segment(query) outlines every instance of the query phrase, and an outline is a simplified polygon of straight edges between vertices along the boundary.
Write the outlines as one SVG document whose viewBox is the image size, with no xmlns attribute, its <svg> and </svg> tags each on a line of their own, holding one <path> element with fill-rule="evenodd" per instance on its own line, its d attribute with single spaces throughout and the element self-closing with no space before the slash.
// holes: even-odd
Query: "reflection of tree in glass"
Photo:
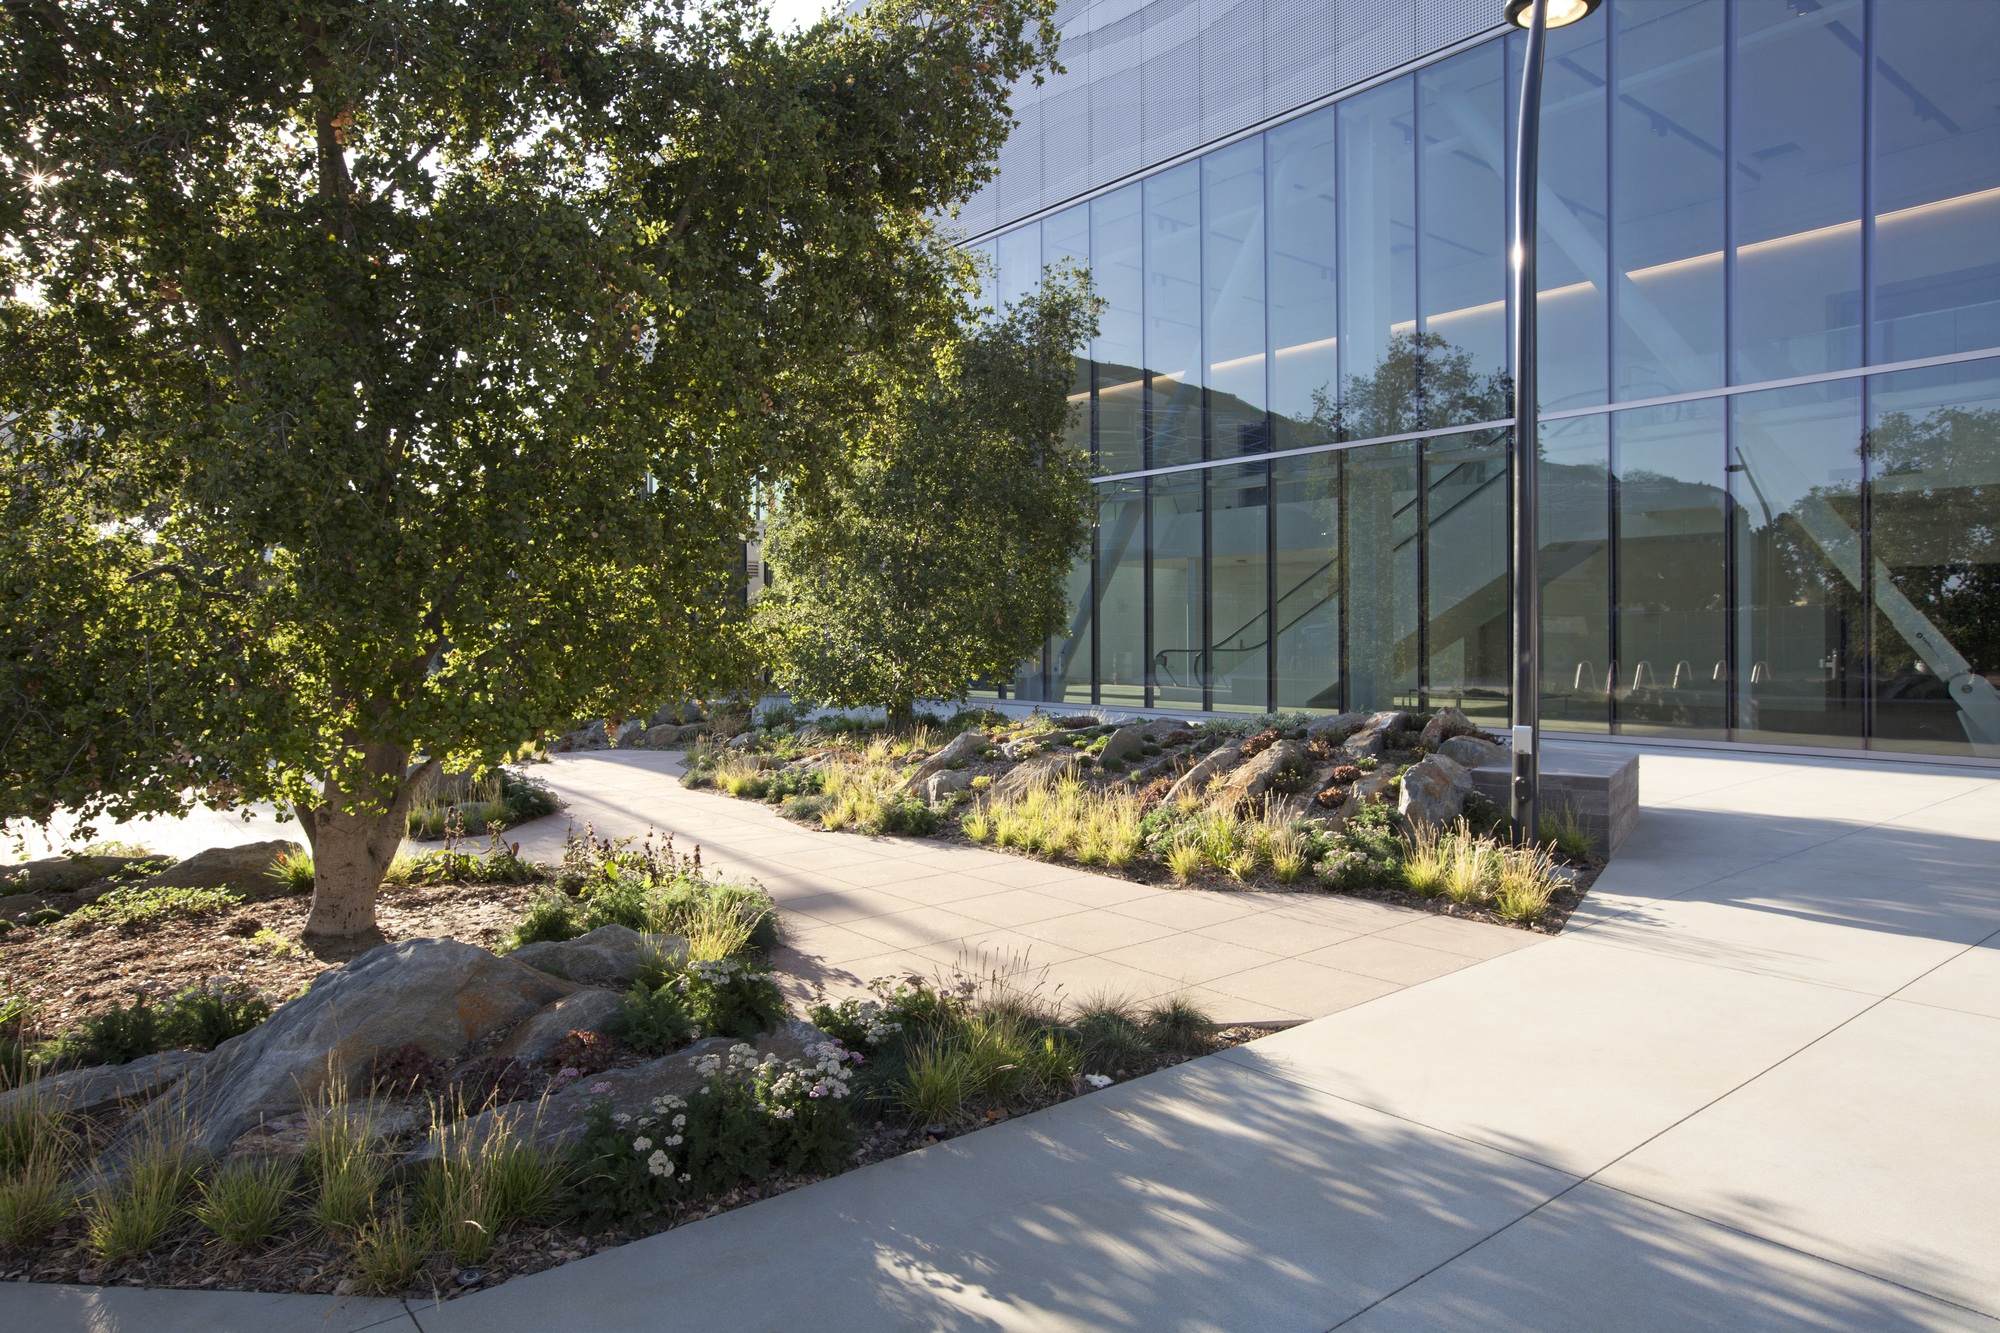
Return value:
<svg viewBox="0 0 2000 1333">
<path fill-rule="evenodd" d="M 1324 387 L 1313 392 L 1314 411 L 1309 424 L 1313 431 L 1333 439 L 1362 439 L 1401 434 L 1427 429 L 1501 419 L 1509 410 L 1511 380 L 1501 372 L 1479 374 L 1470 355 L 1436 333 L 1395 334 L 1381 362 L 1371 374 L 1349 376 L 1337 405 Z"/>
<path fill-rule="evenodd" d="M 2000 670 L 2000 410 L 1942 408 L 1917 421 L 1902 413 L 1888 414 L 1866 436 L 1873 486 L 1872 523 L 1876 538 L 1875 556 L 1898 588 L 1979 673 Z M 1878 669 L 1891 675 L 1914 670 L 1918 654 L 1896 636 L 1877 636 Z"/>
</svg>

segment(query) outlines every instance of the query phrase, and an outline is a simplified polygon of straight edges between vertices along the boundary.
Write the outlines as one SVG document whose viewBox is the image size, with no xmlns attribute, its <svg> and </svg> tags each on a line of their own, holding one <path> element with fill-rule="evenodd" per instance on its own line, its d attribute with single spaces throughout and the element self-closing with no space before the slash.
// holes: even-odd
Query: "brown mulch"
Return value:
<svg viewBox="0 0 2000 1333">
<path fill-rule="evenodd" d="M 245 903 L 230 912 L 162 920 L 128 932 L 110 926 L 79 932 L 65 925 L 10 931 L 0 937 L 0 995 L 18 995 L 39 1007 L 38 1026 L 51 1034 L 115 1004 L 128 1005 L 141 986 L 156 994 L 173 993 L 220 976 L 244 982 L 278 1001 L 298 994 L 323 970 L 345 960 L 340 956 L 317 957 L 298 943 L 310 899 L 273 890 L 245 894 Z M 490 947 L 508 935 L 539 886 L 531 884 L 385 886 L 378 900 L 378 924 L 387 940 L 448 936 Z M 265 929 L 282 938 L 283 946 L 252 938 Z"/>
</svg>

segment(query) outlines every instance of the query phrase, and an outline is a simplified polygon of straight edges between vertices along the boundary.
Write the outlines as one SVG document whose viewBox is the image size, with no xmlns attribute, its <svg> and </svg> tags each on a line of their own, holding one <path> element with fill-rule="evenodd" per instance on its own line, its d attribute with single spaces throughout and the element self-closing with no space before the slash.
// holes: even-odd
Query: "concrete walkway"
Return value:
<svg viewBox="0 0 2000 1333">
<path fill-rule="evenodd" d="M 2000 782 L 1985 773 L 1662 752 L 1646 757 L 1646 815 L 1571 931 L 1226 1053 L 416 1315 L 425 1333 L 508 1333 L 585 1323 L 595 1329 L 1385 1329 L 2000 1328 L 2000 935 Z"/>
<path fill-rule="evenodd" d="M 1255 1043 L 439 1307 L 344 1306 L 333 1326 L 406 1318 L 425 1332 L 533 1330 L 1240 1329 L 2000 1329 L 2000 782 L 1988 773 L 1661 751 L 1646 758 L 1643 821 L 1564 935 L 1395 990 Z M 25 1327 L 174 1328 L 197 1307 L 217 1312 L 203 1327 L 322 1327 L 241 1296 L 0 1288 L 0 1323 Z M 798 849 L 774 840 L 731 849 L 778 891 L 781 869 L 819 883 L 852 838 L 806 834 Z M 1251 924 L 1291 928 L 1271 907 Z M 1047 887 L 1002 885 L 972 898 Z"/>
<path fill-rule="evenodd" d="M 671 831 L 683 853 L 699 843 L 707 865 L 761 881 L 782 908 L 787 940 L 774 962 L 799 983 L 792 998 L 853 993 L 875 976 L 1004 972 L 1070 999 L 1105 993 L 1141 1002 L 1176 993 L 1190 994 L 1222 1022 L 1320 1017 L 1547 939 L 1532 933 L 1316 893 L 1274 894 L 1156 887 L 977 847 L 809 829 L 782 819 L 770 806 L 679 786 L 680 755 L 665 752 L 609 751 L 559 757 L 537 769 L 569 803 L 563 813 L 508 832 L 527 857 L 554 864 L 569 825 L 619 837 Z"/>
</svg>

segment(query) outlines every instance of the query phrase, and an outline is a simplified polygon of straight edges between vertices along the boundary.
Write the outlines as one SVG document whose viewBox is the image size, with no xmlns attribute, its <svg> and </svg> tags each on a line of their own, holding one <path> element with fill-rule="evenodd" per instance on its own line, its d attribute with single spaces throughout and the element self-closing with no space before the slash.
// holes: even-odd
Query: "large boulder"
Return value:
<svg viewBox="0 0 2000 1333">
<path fill-rule="evenodd" d="M 1443 741 L 1437 748 L 1438 754 L 1451 759 L 1466 769 L 1475 769 L 1496 761 L 1508 753 L 1505 747 L 1475 735 L 1459 735 Z"/>
<path fill-rule="evenodd" d="M 1310 738 L 1330 738 L 1337 741 L 1352 735 L 1366 726 L 1372 715 L 1364 713 L 1342 713 L 1317 718 L 1306 725 Z"/>
<path fill-rule="evenodd" d="M 1420 734 L 1419 742 L 1424 748 L 1435 751 L 1447 740 L 1457 737 L 1477 734 L 1478 727 L 1456 707 L 1447 706 L 1439 709 L 1425 725 Z"/>
<path fill-rule="evenodd" d="M 1020 764 L 1000 777 L 991 788 L 991 798 L 999 800 L 1018 800 L 1040 785 L 1055 782 L 1080 770 L 1084 761 L 1081 755 L 1073 751 L 1063 751 L 1033 758 Z"/>
<path fill-rule="evenodd" d="M 606 924 L 570 941 L 548 941 L 526 944 L 506 955 L 514 962 L 587 986 L 625 986 L 649 965 L 676 966 L 687 956 L 687 941 L 671 934 L 643 934 L 622 925 Z"/>
<path fill-rule="evenodd" d="M 550 749 L 559 752 L 604 748 L 610 744 L 610 738 L 605 720 L 599 719 L 590 722 L 583 727 L 567 734 L 558 740 Z"/>
<path fill-rule="evenodd" d="M 1100 762 L 1120 761 L 1124 762 L 1141 753 L 1147 741 L 1144 723 L 1123 726 L 1106 738 L 1105 744 L 1099 755 Z"/>
<path fill-rule="evenodd" d="M 35 893 L 49 894 L 73 891 L 145 858 L 111 855 L 79 854 L 36 859 L 10 866 L 0 867 L 0 895 Z"/>
<path fill-rule="evenodd" d="M 1285 739 L 1274 743 L 1230 772 L 1211 797 L 1215 802 L 1233 807 L 1262 797 L 1275 786 L 1289 785 L 1283 780 L 1290 774 L 1302 780 L 1310 769 L 1310 762 L 1304 746 L 1295 740 Z"/>
<path fill-rule="evenodd" d="M 1455 761 L 1442 755 L 1430 755 L 1402 772 L 1398 804 L 1400 812 L 1411 825 L 1437 826 L 1451 823 L 1461 816 L 1465 799 L 1474 787 L 1469 772 Z"/>
<path fill-rule="evenodd" d="M 1217 777 L 1227 773 L 1240 762 L 1243 748 L 1242 741 L 1234 741 L 1221 746 L 1198 761 L 1168 790 L 1165 799 L 1170 803 L 1186 797 L 1200 797 L 1207 791 L 1211 782 Z"/>
<path fill-rule="evenodd" d="M 925 781 L 919 792 L 926 801 L 934 804 L 970 787 L 972 775 L 963 771 L 947 769 L 931 774 Z"/>
<path fill-rule="evenodd" d="M 318 976 L 304 995 L 285 1004 L 260 1026 L 218 1045 L 198 1078 L 184 1079 L 151 1103 L 109 1146 L 103 1160 L 113 1170 L 134 1145 L 156 1130 L 179 1122 L 189 1126 L 190 1146 L 200 1154 L 218 1154 L 259 1121 L 300 1111 L 333 1086 L 359 1092 L 373 1060 L 405 1046 L 415 1046 L 434 1061 L 454 1060 L 578 988 L 546 973 L 457 940 L 425 938 L 383 945 Z"/>
<path fill-rule="evenodd" d="M 918 792 L 922 790 L 924 782 L 936 773 L 946 770 L 959 761 L 969 761 L 987 745 L 987 738 L 984 732 L 974 729 L 961 733 L 919 765 L 901 787 L 906 792 Z"/>
<path fill-rule="evenodd" d="M 658 748 L 684 744 L 707 733 L 708 728 L 706 723 L 692 723 L 684 724 L 664 723 L 647 728 L 639 738 L 639 743 L 647 747 Z"/>
<path fill-rule="evenodd" d="M 227 887 L 260 888 L 269 886 L 269 871 L 281 855 L 304 853 L 302 844 L 288 840 L 272 840 L 229 847 L 211 848 L 196 854 L 141 882 L 141 887 Z"/>
<path fill-rule="evenodd" d="M 1362 806 L 1370 804 L 1387 803 L 1394 798 L 1397 786 L 1396 775 L 1391 769 L 1383 768 L 1365 774 L 1353 784 L 1345 809 L 1351 814 Z"/>
<path fill-rule="evenodd" d="M 702 1039 L 683 1049 L 641 1065 L 607 1071 L 581 1078 L 537 1101 L 497 1106 L 467 1119 L 449 1131 L 464 1142 L 476 1145 L 495 1133 L 513 1133 L 550 1150 L 567 1146 L 583 1132 L 589 1105 L 608 1096 L 613 1113 L 636 1117 L 650 1112 L 653 1101 L 664 1096 L 691 1097 L 707 1080 L 699 1065 L 704 1056 L 722 1056 L 739 1043 L 733 1038 Z M 809 1024 L 793 1020 L 759 1037 L 753 1045 L 759 1056 L 781 1061 L 807 1059 L 807 1047 L 829 1040 L 824 1033 Z M 438 1157 L 444 1145 L 435 1133 L 404 1158 L 404 1166 L 415 1166 Z"/>
<path fill-rule="evenodd" d="M 1342 752 L 1351 759 L 1379 756 L 1394 745 L 1409 722 L 1408 714 L 1399 710 L 1392 710 L 1371 715 L 1367 722 L 1341 745 Z"/>
<path fill-rule="evenodd" d="M 145 1056 L 121 1065 L 92 1066 L 44 1076 L 27 1085 L 0 1094 L 0 1121 L 30 1100 L 71 1114 L 85 1115 L 125 1103 L 148 1099 L 202 1068 L 209 1058 L 208 1053 L 172 1050 Z"/>
<path fill-rule="evenodd" d="M 630 719 L 621 723 L 613 734 L 613 741 L 616 746 L 627 747 L 637 742 L 647 729 L 647 722 L 642 719 Z"/>
<path fill-rule="evenodd" d="M 537 1064 L 552 1058 L 558 1045 L 573 1032 L 609 1032 L 622 1013 L 624 1001 L 621 994 L 607 989 L 588 988 L 557 1000 L 526 1020 L 493 1053 L 496 1058 L 516 1060 L 526 1064 Z"/>
</svg>

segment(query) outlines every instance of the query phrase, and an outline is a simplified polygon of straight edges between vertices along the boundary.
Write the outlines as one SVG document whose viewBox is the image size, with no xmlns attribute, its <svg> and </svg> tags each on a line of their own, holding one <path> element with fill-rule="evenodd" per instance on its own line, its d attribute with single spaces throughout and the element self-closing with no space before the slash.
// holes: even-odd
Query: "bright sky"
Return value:
<svg viewBox="0 0 2000 1333">
<path fill-rule="evenodd" d="M 783 32 L 804 26 L 817 19 L 830 5 L 828 0 L 770 0 L 770 13 L 772 26 L 776 31 Z"/>
</svg>

